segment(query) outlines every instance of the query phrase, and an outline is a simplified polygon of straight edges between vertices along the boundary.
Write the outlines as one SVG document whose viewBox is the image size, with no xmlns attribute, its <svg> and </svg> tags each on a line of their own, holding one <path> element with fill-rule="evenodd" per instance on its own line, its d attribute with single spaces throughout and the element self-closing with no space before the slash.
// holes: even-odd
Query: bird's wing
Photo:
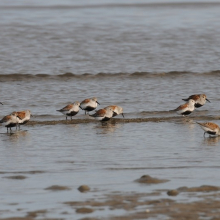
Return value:
<svg viewBox="0 0 220 220">
<path fill-rule="evenodd" d="M 195 94 L 190 96 L 186 99 L 182 99 L 185 101 L 189 101 L 191 99 L 195 100 L 195 101 L 199 99 L 200 97 L 200 95 L 199 94 Z"/>
<path fill-rule="evenodd" d="M 98 117 L 104 117 L 106 113 L 106 110 L 105 109 L 101 109 L 99 110 L 95 113 L 92 115 L 89 116 Z"/>
<path fill-rule="evenodd" d="M 188 103 L 184 103 L 186 104 L 181 105 L 177 108 L 174 110 L 178 111 L 182 110 L 188 107 Z"/>
<path fill-rule="evenodd" d="M 26 114 L 25 115 L 25 111 L 20 111 L 22 112 L 17 112 L 17 117 L 21 119 L 24 119 Z"/>
<path fill-rule="evenodd" d="M 199 123 L 197 121 L 198 124 L 204 127 L 208 128 L 212 130 L 214 130 L 220 127 L 216 124 L 211 122 Z"/>
<path fill-rule="evenodd" d="M 10 115 L 6 115 L 8 116 L 3 117 L 1 121 L 0 122 L 1 123 L 8 122 L 6 121 L 10 120 L 11 116 L 10 118 Z"/>
<path fill-rule="evenodd" d="M 73 106 L 74 105 L 70 104 L 61 109 L 63 111 L 69 111 Z"/>
</svg>

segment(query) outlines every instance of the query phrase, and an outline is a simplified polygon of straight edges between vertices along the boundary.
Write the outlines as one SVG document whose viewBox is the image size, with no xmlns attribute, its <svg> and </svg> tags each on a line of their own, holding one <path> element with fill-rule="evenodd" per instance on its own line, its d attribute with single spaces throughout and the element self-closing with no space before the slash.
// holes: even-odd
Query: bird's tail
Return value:
<svg viewBox="0 0 220 220">
<path fill-rule="evenodd" d="M 178 109 L 171 109 L 173 110 L 169 110 L 169 112 L 174 112 Z"/>
<path fill-rule="evenodd" d="M 97 116 L 97 112 L 93 113 L 95 114 L 89 114 L 90 117 L 96 117 Z"/>
<path fill-rule="evenodd" d="M 184 101 L 188 101 L 190 99 L 181 99 Z"/>
<path fill-rule="evenodd" d="M 0 119 L 0 124 L 5 122 L 5 120 L 3 118 L 1 121 Z"/>
</svg>

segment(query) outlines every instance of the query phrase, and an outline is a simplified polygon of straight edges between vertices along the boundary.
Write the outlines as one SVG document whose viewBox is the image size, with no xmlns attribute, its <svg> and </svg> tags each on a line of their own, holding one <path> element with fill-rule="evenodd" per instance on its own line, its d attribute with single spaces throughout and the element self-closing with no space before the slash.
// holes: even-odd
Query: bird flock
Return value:
<svg viewBox="0 0 220 220">
<path fill-rule="evenodd" d="M 123 108 L 119 106 L 115 105 L 111 105 L 106 107 L 102 109 L 97 110 L 93 115 L 88 113 L 96 109 L 99 103 L 96 97 L 86 99 L 81 102 L 77 101 L 71 104 L 69 104 L 61 109 L 56 110 L 66 116 L 66 121 L 69 117 L 71 118 L 76 115 L 79 111 L 81 109 L 85 111 L 85 115 L 87 114 L 97 120 L 102 121 L 107 121 L 116 116 L 120 114 L 124 117 Z M 206 101 L 211 102 L 207 98 L 205 94 L 194 94 L 185 99 L 181 99 L 187 103 L 181 105 L 175 109 L 170 111 L 174 111 L 178 114 L 184 116 L 191 114 L 195 109 L 200 107 L 204 105 Z M 10 114 L 3 117 L 0 121 L 0 123 L 4 125 L 8 130 L 12 131 L 11 127 L 15 127 L 20 129 L 20 125 L 26 124 L 30 119 L 32 115 L 31 114 L 30 110 L 25 110 L 23 111 L 13 112 Z M 202 123 L 196 122 L 204 131 L 204 137 L 206 133 L 210 135 L 220 135 L 220 129 L 218 125 L 212 122 L 208 122 Z M 4 104 L 0 102 L 0 104 Z"/>
<path fill-rule="evenodd" d="M 79 111 L 81 109 L 85 111 L 85 115 L 92 111 L 96 109 L 98 104 L 100 105 L 96 97 L 86 99 L 81 102 L 81 103 L 77 101 L 64 107 L 56 111 L 60 112 L 66 116 L 66 121 L 68 117 L 70 117 L 72 121 L 72 117 L 76 115 Z M 0 121 L 1 124 L 7 128 L 7 133 L 10 129 L 10 133 L 12 131 L 12 127 L 16 127 L 16 129 L 20 129 L 20 125 L 23 125 L 27 123 L 30 119 L 32 115 L 30 110 L 25 110 L 23 111 L 13 112 L 10 114 L 3 117 Z M 102 121 L 107 121 L 116 116 L 120 114 L 124 117 L 123 110 L 123 108 L 119 106 L 115 105 L 111 105 L 97 111 L 93 114 L 89 115 L 97 120 Z M 0 104 L 2 104 L 3 105 L 4 104 L 0 102 Z"/>
<path fill-rule="evenodd" d="M 186 103 L 180 106 L 173 110 L 174 111 L 178 114 L 183 115 L 183 116 L 191 114 L 195 109 L 196 108 L 198 108 L 202 106 L 206 103 L 206 101 L 210 102 L 207 98 L 205 94 L 194 94 L 185 99 L 181 99 L 184 101 L 186 101 Z M 204 138 L 206 133 L 210 135 L 220 135 L 220 129 L 218 125 L 212 122 L 208 122 L 202 123 L 196 122 L 204 131 Z"/>
<path fill-rule="evenodd" d="M 12 112 L 12 113 L 3 117 L 0 122 L 2 124 L 7 128 L 7 133 L 10 128 L 10 132 L 12 127 L 16 127 L 16 129 L 19 128 L 20 130 L 20 125 L 26 124 L 30 119 L 31 115 L 32 117 L 30 110 L 26 110 L 24 111 Z"/>
<path fill-rule="evenodd" d="M 98 103 L 96 96 L 92 98 L 86 99 L 81 102 L 81 103 L 77 101 L 72 104 L 70 104 L 66 106 L 59 110 L 57 110 L 66 116 L 66 121 L 68 116 L 71 117 L 71 121 L 72 120 L 72 116 L 74 116 L 78 113 L 80 109 L 84 110 L 86 114 L 96 109 L 98 104 L 100 105 L 99 101 Z M 110 118 L 114 117 L 120 114 L 124 117 L 123 110 L 123 108 L 119 106 L 113 105 L 111 105 L 99 110 L 95 113 L 91 115 L 88 115 L 100 121 L 106 121 L 110 120 Z"/>
</svg>

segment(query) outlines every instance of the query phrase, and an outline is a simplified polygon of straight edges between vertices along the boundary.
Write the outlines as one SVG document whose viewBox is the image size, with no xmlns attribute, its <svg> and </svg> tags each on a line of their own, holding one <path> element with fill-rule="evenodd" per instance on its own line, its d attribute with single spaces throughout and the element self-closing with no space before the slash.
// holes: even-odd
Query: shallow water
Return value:
<svg viewBox="0 0 220 220">
<path fill-rule="evenodd" d="M 30 2 L 22 1 L 10 2 L 1 0 L 0 41 L 0 102 L 5 103 L 0 108 L 0 118 L 16 110 L 30 109 L 34 117 L 32 121 L 63 120 L 64 116 L 56 111 L 71 102 L 84 100 L 86 98 L 96 96 L 101 104 L 99 108 L 116 103 L 124 108 L 125 118 L 174 117 L 176 113 L 168 112 L 183 103 L 181 99 L 197 93 L 206 93 L 210 102 L 193 112 L 192 116 L 206 116 L 213 117 L 215 123 L 219 124 L 219 85 L 220 74 L 218 62 L 220 57 L 219 40 L 220 29 L 219 18 L 220 1 L 215 3 L 205 2 L 184 3 L 180 4 L 155 1 L 108 1 L 98 1 L 34 1 Z M 30 125 L 22 126 L 22 130 L 7 135 L 5 127 L 0 127 L 0 189 L 0 217 L 25 216 L 28 211 L 47 209 L 47 213 L 41 216 L 68 219 L 78 219 L 89 215 L 76 213 L 74 209 L 62 203 L 69 201 L 82 201 L 95 198 L 102 199 L 105 194 L 117 191 L 126 193 L 135 192 L 152 192 L 156 190 L 173 189 L 183 186 L 218 185 L 220 179 L 219 170 L 219 138 L 203 138 L 203 132 L 193 118 L 188 120 L 182 119 L 176 121 L 131 123 L 116 122 L 103 125 L 99 123 L 43 125 Z M 158 178 L 171 180 L 166 183 L 148 186 L 139 184 L 133 181 L 146 174 Z M 126 211 L 120 209 L 112 210 L 106 208 L 93 212 L 89 217 L 107 217 L 122 214 Z M 54 192 L 44 189 L 53 185 L 69 186 L 71 190 Z M 77 189 L 82 183 L 90 186 L 91 192 L 82 194 Z M 78 119 L 90 118 L 81 111 L 74 117 Z M 176 200 L 191 201 L 186 195 L 180 195 Z M 19 175 L 26 177 L 26 179 L 10 179 L 6 177 Z M 165 192 L 160 197 L 167 197 Z M 64 215 L 65 210 L 70 214 Z"/>
<path fill-rule="evenodd" d="M 220 154 L 219 143 L 219 138 L 203 138 L 201 129 L 191 121 L 184 123 L 137 123 L 100 125 L 99 123 L 91 124 L 44 126 L 28 126 L 28 131 L 18 131 L 12 134 L 0 134 L 1 153 L 1 181 L 0 185 L 3 190 L 0 196 L 2 217 L 15 216 L 22 216 L 28 211 L 48 209 L 47 217 L 61 217 L 63 211 L 67 210 L 70 216 L 76 211 L 61 203 L 69 201 L 81 201 L 86 199 L 101 198 L 103 194 L 115 191 L 124 192 L 149 192 L 160 189 L 171 189 L 183 186 L 218 185 L 220 177 L 217 171 L 219 167 L 218 162 Z M 133 181 L 146 174 L 163 179 L 171 180 L 169 182 L 157 185 L 143 186 Z M 64 191 L 52 192 L 44 189 L 53 185 L 58 185 L 70 187 L 70 191 Z M 90 185 L 91 193 L 82 194 L 76 189 L 83 184 Z M 8 176 L 22 175 L 28 178 L 22 180 L 7 179 Z M 91 215 L 101 217 L 106 212 L 95 212 Z M 179 199 L 187 199 L 182 195 Z M 10 209 L 9 213 L 2 211 Z M 13 207 L 10 203 L 16 203 Z M 22 211 L 16 211 L 19 207 Z M 39 171 L 34 173 L 29 171 Z"/>
</svg>

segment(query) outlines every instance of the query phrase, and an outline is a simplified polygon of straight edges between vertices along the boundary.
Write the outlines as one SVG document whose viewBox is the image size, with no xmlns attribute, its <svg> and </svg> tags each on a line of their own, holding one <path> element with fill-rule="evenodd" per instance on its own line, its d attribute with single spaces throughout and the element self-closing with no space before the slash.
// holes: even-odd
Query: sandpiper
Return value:
<svg viewBox="0 0 220 220">
<path fill-rule="evenodd" d="M 15 112 L 11 114 L 3 117 L 0 121 L 0 123 L 4 125 L 7 129 L 7 133 L 8 131 L 9 127 L 11 132 L 12 129 L 10 128 L 15 127 L 16 127 L 19 122 L 19 117 L 18 119 L 17 112 L 16 114 Z"/>
<path fill-rule="evenodd" d="M 68 105 L 63 108 L 59 110 L 56 111 L 58 111 L 65 115 L 66 117 L 66 121 L 68 116 L 71 117 L 71 121 L 72 120 L 72 116 L 75 116 L 79 111 L 80 102 L 77 101 L 73 103 Z"/>
<path fill-rule="evenodd" d="M 195 94 L 190 96 L 186 99 L 183 99 L 181 100 L 188 101 L 191 99 L 193 99 L 195 102 L 195 107 L 198 108 L 202 106 L 207 102 L 205 101 L 211 102 L 206 98 L 208 97 L 204 94 Z"/>
<path fill-rule="evenodd" d="M 200 127 L 205 131 L 204 133 L 204 138 L 206 133 L 207 133 L 211 135 L 220 135 L 220 129 L 218 125 L 212 122 L 207 122 L 203 123 L 195 122 L 200 125 Z"/>
<path fill-rule="evenodd" d="M 180 114 L 184 116 L 187 115 L 191 114 L 194 110 L 195 108 L 195 101 L 192 99 L 191 98 L 188 102 L 182 105 L 181 105 L 177 108 L 172 111 L 176 111 L 177 114 Z"/>
<path fill-rule="evenodd" d="M 114 117 L 120 114 L 122 114 L 123 118 L 124 117 L 123 110 L 123 108 L 119 106 L 115 105 L 110 105 L 112 106 L 108 106 L 103 109 L 109 109 L 109 108 L 113 109 L 113 116 L 111 117 Z"/>
<path fill-rule="evenodd" d="M 20 125 L 24 125 L 25 124 L 29 121 L 31 116 L 32 116 L 31 113 L 31 111 L 29 110 L 26 110 L 22 111 L 14 112 L 11 114 L 17 114 L 18 120 L 18 126 L 20 130 Z"/>
<path fill-rule="evenodd" d="M 112 108 L 110 107 L 107 109 L 100 109 L 95 113 L 92 115 L 90 115 L 90 116 L 95 118 L 96 120 L 103 121 L 108 121 L 111 117 L 112 119 L 113 113 L 114 113 Z"/>
<path fill-rule="evenodd" d="M 100 106 L 100 103 L 98 102 L 96 97 L 92 97 L 94 98 L 85 99 L 85 100 L 81 102 L 79 107 L 83 110 L 85 110 L 85 115 L 86 113 L 86 112 L 93 111 L 95 109 L 96 109 L 98 103 Z"/>
</svg>

